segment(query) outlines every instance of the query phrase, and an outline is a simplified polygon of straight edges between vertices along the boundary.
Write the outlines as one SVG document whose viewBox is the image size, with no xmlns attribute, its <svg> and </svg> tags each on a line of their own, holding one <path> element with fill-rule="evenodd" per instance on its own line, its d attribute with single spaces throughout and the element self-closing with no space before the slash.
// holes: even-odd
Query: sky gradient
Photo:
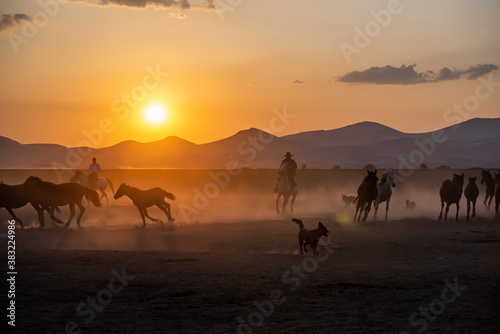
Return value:
<svg viewBox="0 0 500 334">
<path fill-rule="evenodd" d="M 500 117 L 500 1 L 428 0 L 411 1 L 252 0 L 230 1 L 111 0 L 49 1 L 50 6 L 43 8 L 37 0 L 9 0 L 0 2 L 0 61 L 3 67 L 0 82 L 0 134 L 23 143 L 54 143 L 76 147 L 89 138 L 85 134 L 101 131 L 102 136 L 93 136 L 92 146 L 104 147 L 126 140 L 148 142 L 175 135 L 195 143 L 204 143 L 227 137 L 246 127 L 269 128 L 276 111 L 285 109 L 295 117 L 275 135 L 281 136 L 302 131 L 335 128 L 367 120 L 381 123 L 405 132 L 427 132 L 475 117 Z M 142 116 L 145 108 L 152 103 L 161 104 L 169 110 L 169 120 L 163 125 L 147 125 Z M 465 113 L 456 111 L 461 104 L 467 107 Z"/>
</svg>

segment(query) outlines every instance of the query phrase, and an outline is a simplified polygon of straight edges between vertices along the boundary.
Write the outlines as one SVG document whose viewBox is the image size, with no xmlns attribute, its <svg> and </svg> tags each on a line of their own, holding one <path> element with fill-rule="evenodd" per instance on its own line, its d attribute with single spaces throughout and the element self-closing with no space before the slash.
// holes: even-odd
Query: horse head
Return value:
<svg viewBox="0 0 500 334">
<path fill-rule="evenodd" d="M 454 174 L 453 177 L 453 181 L 459 185 L 461 187 L 463 187 L 464 181 L 464 174 L 458 175 L 460 174 Z"/>
<path fill-rule="evenodd" d="M 488 170 L 482 170 L 481 175 L 482 177 L 480 182 L 482 183 L 480 184 L 483 184 L 487 182 L 488 182 L 488 180 L 492 179 L 492 177 Z"/>
<path fill-rule="evenodd" d="M 392 170 L 387 170 L 385 174 L 386 179 L 388 179 L 390 183 L 393 188 L 396 186 L 395 179 L 394 170 L 390 169 Z"/>
<path fill-rule="evenodd" d="M 121 183 L 114 196 L 115 199 L 119 199 L 121 197 L 125 195 L 125 193 L 127 186 L 125 183 Z"/>
<path fill-rule="evenodd" d="M 467 178 L 469 179 L 469 184 L 475 184 L 476 182 L 476 177 L 471 177 Z"/>
<path fill-rule="evenodd" d="M 367 171 L 368 175 L 365 177 L 364 181 L 367 182 L 375 183 L 379 180 L 376 174 L 377 172 L 377 170 L 373 171 L 374 172 Z"/>
</svg>

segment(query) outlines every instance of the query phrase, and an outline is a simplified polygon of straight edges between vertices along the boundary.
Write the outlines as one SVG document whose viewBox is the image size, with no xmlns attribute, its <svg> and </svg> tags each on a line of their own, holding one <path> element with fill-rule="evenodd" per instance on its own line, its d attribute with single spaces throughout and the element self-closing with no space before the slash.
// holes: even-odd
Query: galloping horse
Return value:
<svg viewBox="0 0 500 334">
<path fill-rule="evenodd" d="M 63 224 L 66 229 L 69 226 L 75 214 L 75 204 L 80 208 L 80 213 L 77 219 L 77 224 L 80 228 L 80 221 L 85 209 L 82 204 L 83 195 L 97 207 L 101 206 L 97 192 L 93 190 L 72 182 L 60 184 L 56 184 L 47 181 L 43 181 L 39 178 L 31 175 L 23 184 L 30 194 L 30 202 L 37 210 L 41 227 L 44 227 L 44 223 L 43 210 L 49 212 L 50 216 L 56 223 Z M 70 216 L 66 224 L 54 215 L 54 209 L 59 206 L 67 205 L 68 204 L 70 208 Z"/>
<path fill-rule="evenodd" d="M 21 228 L 24 228 L 24 224 L 14 213 L 12 209 L 19 208 L 23 207 L 31 201 L 32 195 L 28 190 L 24 184 L 14 185 L 8 185 L 0 182 L 0 208 L 5 207 L 8 212 L 9 212 L 14 220 L 20 224 Z M 53 211 L 54 209 L 58 210 L 58 207 L 49 207 L 49 210 Z M 37 211 L 39 210 L 37 207 L 33 206 Z"/>
<path fill-rule="evenodd" d="M 484 200 L 484 204 L 487 209 L 489 209 L 490 208 L 493 197 L 495 197 L 495 181 L 490 172 L 486 170 L 482 170 L 481 175 L 482 176 L 481 180 L 481 184 L 486 184 L 486 195 Z M 488 204 L 487 205 L 488 198 L 489 200 Z"/>
<path fill-rule="evenodd" d="M 109 183 L 113 194 L 114 192 L 114 187 L 112 182 L 110 179 L 102 177 L 98 177 L 93 190 L 99 190 L 101 193 L 100 201 L 104 196 L 109 206 L 109 202 L 108 197 L 105 191 Z M 90 183 L 89 182 L 89 176 L 79 170 L 75 170 L 70 180 L 72 183 L 77 181 L 83 186 L 89 188 Z"/>
<path fill-rule="evenodd" d="M 117 190 L 113 198 L 117 199 L 125 195 L 130 198 L 138 209 L 143 222 L 142 228 L 145 228 L 146 224 L 145 220 L 145 216 L 152 221 L 159 221 L 159 220 L 148 215 L 147 208 L 155 205 L 163 211 L 167 215 L 169 223 L 176 221 L 171 215 L 169 203 L 165 202 L 164 198 L 175 200 L 176 196 L 158 187 L 147 190 L 142 190 L 122 183 Z"/>
<path fill-rule="evenodd" d="M 353 220 L 356 221 L 356 217 L 359 211 L 358 221 L 360 221 L 363 210 L 365 213 L 362 219 L 363 223 L 365 221 L 371 208 L 372 201 L 376 200 L 378 192 L 377 187 L 378 177 L 376 176 L 377 170 L 373 172 L 368 171 L 367 170 L 368 174 L 360 185 L 357 190 L 358 197 L 358 201 L 355 214 Z"/>
<path fill-rule="evenodd" d="M 298 188 L 297 181 L 295 186 L 293 188 L 291 185 L 288 177 L 286 165 L 284 162 L 280 167 L 279 173 L 280 179 L 279 183 L 277 187 L 276 211 L 277 215 L 280 213 L 279 206 L 280 197 L 283 196 L 282 214 L 286 213 L 285 212 L 286 206 L 289 200 L 289 197 L 292 196 L 290 208 L 290 212 L 293 212 L 293 205 L 298 192 Z"/>
<path fill-rule="evenodd" d="M 374 219 L 376 219 L 379 204 L 386 201 L 386 207 L 385 220 L 387 220 L 389 205 L 392 193 L 392 188 L 396 187 L 395 181 L 395 177 L 394 172 L 391 168 L 391 170 L 387 170 L 385 174 L 383 174 L 382 178 L 379 184 L 377 184 L 377 196 L 374 205 L 375 212 L 374 213 Z"/>
<path fill-rule="evenodd" d="M 469 217 L 475 217 L 476 215 L 476 201 L 478 197 L 479 193 L 479 190 L 476 184 L 476 177 L 469 177 L 469 182 L 465 189 L 464 194 L 467 200 L 467 215 L 466 219 L 468 222 L 469 218 Z M 473 206 L 472 207 L 473 209 L 472 216 L 470 216 L 471 202 L 472 202 Z"/>
<path fill-rule="evenodd" d="M 451 204 L 456 203 L 456 209 L 457 207 L 456 216 L 456 220 L 458 220 L 459 207 L 459 203 L 462 195 L 462 191 L 464 182 L 464 174 L 460 175 L 454 174 L 452 180 L 445 180 L 442 184 L 440 189 L 441 207 L 441 211 L 438 219 L 442 221 L 442 213 L 445 201 L 447 204 L 444 220 L 447 220 L 447 215 Z"/>
<path fill-rule="evenodd" d="M 497 172 L 495 175 L 495 199 L 496 197 L 495 204 L 495 219 L 500 219 L 500 169 L 498 174 Z"/>
</svg>

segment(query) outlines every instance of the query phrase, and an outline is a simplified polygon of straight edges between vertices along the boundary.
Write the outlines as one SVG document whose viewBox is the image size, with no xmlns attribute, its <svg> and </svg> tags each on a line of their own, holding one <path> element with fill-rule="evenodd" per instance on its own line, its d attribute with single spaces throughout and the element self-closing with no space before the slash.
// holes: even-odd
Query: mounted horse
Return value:
<svg viewBox="0 0 500 334">
<path fill-rule="evenodd" d="M 80 208 L 80 213 L 77 219 L 77 224 L 79 228 L 81 219 L 85 210 L 82 204 L 83 195 L 97 207 L 101 206 L 97 192 L 93 190 L 72 182 L 60 184 L 56 184 L 47 181 L 43 181 L 39 178 L 31 175 L 23 184 L 25 188 L 30 194 L 30 202 L 37 210 L 41 227 L 44 227 L 44 222 L 43 211 L 46 210 L 54 221 L 59 224 L 63 224 L 66 229 L 71 222 L 75 214 L 75 204 Z M 58 218 L 54 214 L 55 207 L 69 205 L 70 209 L 70 216 L 65 224 Z"/>
<path fill-rule="evenodd" d="M 278 172 L 279 176 L 279 181 L 277 186 L 274 191 L 277 192 L 276 207 L 276 213 L 278 214 L 280 213 L 279 206 L 279 202 L 282 195 L 283 199 L 282 209 L 281 213 L 284 214 L 289 200 L 289 197 L 292 196 L 290 207 L 290 212 L 293 212 L 293 205 L 298 192 L 298 186 L 295 178 L 295 184 L 293 187 L 290 183 L 289 176 L 288 177 L 287 167 L 286 163 L 282 163 Z"/>
<path fill-rule="evenodd" d="M 459 207 L 459 203 L 462 195 L 462 191 L 464 182 L 464 174 L 460 175 L 454 174 L 452 180 L 445 180 L 442 184 L 440 189 L 441 207 L 441 211 L 438 219 L 442 220 L 442 216 L 444 204 L 445 203 L 447 204 L 445 214 L 444 220 L 447 220 L 447 215 L 451 204 L 456 203 L 456 209 L 457 207 L 456 216 L 456 220 L 458 220 Z"/>
<path fill-rule="evenodd" d="M 143 222 L 142 228 L 146 227 L 145 216 L 152 221 L 159 221 L 159 219 L 153 218 L 148 215 L 147 208 L 152 206 L 156 206 L 164 212 L 167 216 L 169 223 L 176 220 L 171 216 L 170 205 L 169 203 L 165 202 L 164 198 L 175 200 L 176 196 L 158 187 L 147 190 L 141 190 L 135 187 L 129 186 L 123 183 L 122 183 L 117 190 L 113 198 L 118 199 L 124 195 L 130 198 L 138 209 Z"/>
<path fill-rule="evenodd" d="M 378 177 L 376 176 L 377 170 L 373 172 L 367 171 L 368 174 L 360 185 L 357 190 L 358 197 L 358 201 L 355 214 L 353 220 L 356 221 L 356 217 L 359 211 L 358 221 L 363 220 L 361 221 L 365 222 L 370 210 L 372 202 L 377 199 L 378 192 L 377 187 Z M 364 214 L 365 213 L 363 218 L 361 219 L 364 210 Z"/>
<path fill-rule="evenodd" d="M 388 213 L 390 200 L 392 195 L 392 188 L 396 187 L 394 171 L 392 169 L 387 171 L 383 175 L 381 180 L 379 184 L 377 184 L 377 196 L 374 205 L 375 212 L 374 213 L 374 219 L 376 219 L 379 204 L 385 202 L 386 202 L 385 220 L 387 220 Z"/>
<path fill-rule="evenodd" d="M 100 201 L 104 196 L 109 206 L 109 202 L 108 197 L 105 191 L 108 185 L 110 186 L 113 194 L 114 194 L 114 187 L 112 182 L 110 179 L 102 177 L 98 177 L 94 187 L 90 188 L 96 191 L 99 190 L 101 193 Z M 90 183 L 89 176 L 83 172 L 79 170 L 75 170 L 70 180 L 72 182 L 79 182 L 83 186 L 89 188 Z"/>
</svg>

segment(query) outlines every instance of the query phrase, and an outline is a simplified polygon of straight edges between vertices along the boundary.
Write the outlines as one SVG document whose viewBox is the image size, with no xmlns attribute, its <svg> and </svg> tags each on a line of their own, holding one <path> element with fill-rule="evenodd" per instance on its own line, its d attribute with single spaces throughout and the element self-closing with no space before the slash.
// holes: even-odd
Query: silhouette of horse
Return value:
<svg viewBox="0 0 500 334">
<path fill-rule="evenodd" d="M 102 177 L 98 177 L 94 187 L 92 189 L 97 191 L 98 189 L 101 193 L 100 201 L 104 196 L 109 206 L 109 202 L 108 197 L 105 191 L 108 185 L 110 186 L 113 194 L 114 194 L 114 187 L 112 182 L 110 179 Z M 81 185 L 85 187 L 90 188 L 89 176 L 79 170 L 75 170 L 70 180 L 72 182 L 78 181 Z"/>
<path fill-rule="evenodd" d="M 354 196 L 348 196 L 344 194 L 342 194 L 342 201 L 344 202 L 345 206 L 344 205 L 344 210 L 350 205 L 356 205 L 358 198 Z"/>
<path fill-rule="evenodd" d="M 66 229 L 69 226 L 75 214 L 75 204 L 80 208 L 80 213 L 77 219 L 77 224 L 79 228 L 81 219 L 85 210 L 82 204 L 83 195 L 97 207 L 101 206 L 97 192 L 93 190 L 72 182 L 60 184 L 56 184 L 47 181 L 43 181 L 39 178 L 34 176 L 29 176 L 23 185 L 30 194 L 30 202 L 38 211 L 40 226 L 43 227 L 45 226 L 43 214 L 44 209 L 48 212 L 53 221 L 60 224 L 63 224 Z M 70 209 L 70 216 L 66 224 L 54 215 L 54 209 L 59 206 L 69 205 Z"/>
<path fill-rule="evenodd" d="M 479 190 L 476 184 L 476 177 L 469 177 L 469 182 L 464 191 L 464 194 L 467 200 L 467 215 L 466 220 L 468 221 L 470 217 L 475 217 L 476 215 L 476 201 L 479 195 Z M 473 209 L 472 216 L 470 216 L 471 203 L 471 201 L 473 205 Z"/>
<path fill-rule="evenodd" d="M 371 208 L 371 205 L 374 200 L 376 200 L 378 192 L 377 187 L 378 177 L 376 176 L 377 170 L 373 172 L 367 171 L 368 174 L 360 185 L 357 190 L 358 197 L 358 201 L 355 214 L 353 219 L 356 221 L 356 217 L 359 211 L 358 221 L 360 221 L 363 210 L 365 213 L 362 219 L 363 223 L 365 221 Z"/>
<path fill-rule="evenodd" d="M 389 205 L 392 193 L 392 188 L 396 187 L 395 181 L 395 177 L 393 169 L 386 171 L 383 175 L 381 180 L 379 184 L 377 184 L 377 196 L 374 205 L 375 212 L 374 213 L 374 219 L 376 219 L 379 204 L 386 201 L 386 207 L 385 220 L 387 220 L 388 211 L 389 209 Z"/>
<path fill-rule="evenodd" d="M 457 207 L 456 216 L 456 220 L 458 220 L 459 207 L 459 203 L 462 195 L 462 191 L 464 182 L 464 174 L 460 175 L 454 174 L 452 180 L 445 180 L 442 184 L 440 189 L 441 207 L 441 211 L 438 219 L 442 221 L 442 213 L 445 201 L 447 204 L 444 220 L 447 220 L 447 215 L 451 204 L 456 203 L 456 209 Z"/>
<path fill-rule="evenodd" d="M 500 169 L 498 174 L 497 172 L 495 175 L 495 219 L 500 219 L 500 175 Z"/>
<path fill-rule="evenodd" d="M 280 177 L 280 181 L 277 188 L 276 211 L 277 215 L 280 213 L 279 206 L 280 197 L 283 196 L 282 213 L 285 213 L 286 206 L 289 200 L 289 197 L 292 196 L 290 208 L 290 212 L 293 212 L 293 206 L 295 199 L 297 195 L 298 189 L 297 181 L 295 181 L 296 184 L 293 188 L 290 183 L 287 172 L 286 164 L 284 162 L 280 167 L 279 173 Z"/>
<path fill-rule="evenodd" d="M 143 222 L 142 228 L 145 228 L 146 224 L 145 220 L 145 216 L 152 221 L 159 221 L 159 220 L 148 215 L 147 208 L 155 205 L 163 211 L 167 215 L 169 223 L 176 221 L 171 215 L 169 203 L 165 202 L 164 198 L 175 200 L 176 196 L 158 187 L 147 190 L 142 190 L 122 183 L 117 190 L 113 198 L 118 199 L 124 195 L 130 198 L 138 209 Z"/>
<path fill-rule="evenodd" d="M 406 210 L 412 210 L 416 208 L 416 203 L 413 201 L 408 200 L 410 199 L 406 199 Z"/>
<path fill-rule="evenodd" d="M 495 197 L 495 181 L 490 172 L 486 170 L 482 170 L 481 175 L 482 176 L 481 180 L 481 184 L 486 184 L 486 193 L 484 201 L 485 208 L 486 207 L 489 211 L 493 197 Z M 487 205 L 488 198 L 489 200 L 488 204 Z"/>
</svg>

